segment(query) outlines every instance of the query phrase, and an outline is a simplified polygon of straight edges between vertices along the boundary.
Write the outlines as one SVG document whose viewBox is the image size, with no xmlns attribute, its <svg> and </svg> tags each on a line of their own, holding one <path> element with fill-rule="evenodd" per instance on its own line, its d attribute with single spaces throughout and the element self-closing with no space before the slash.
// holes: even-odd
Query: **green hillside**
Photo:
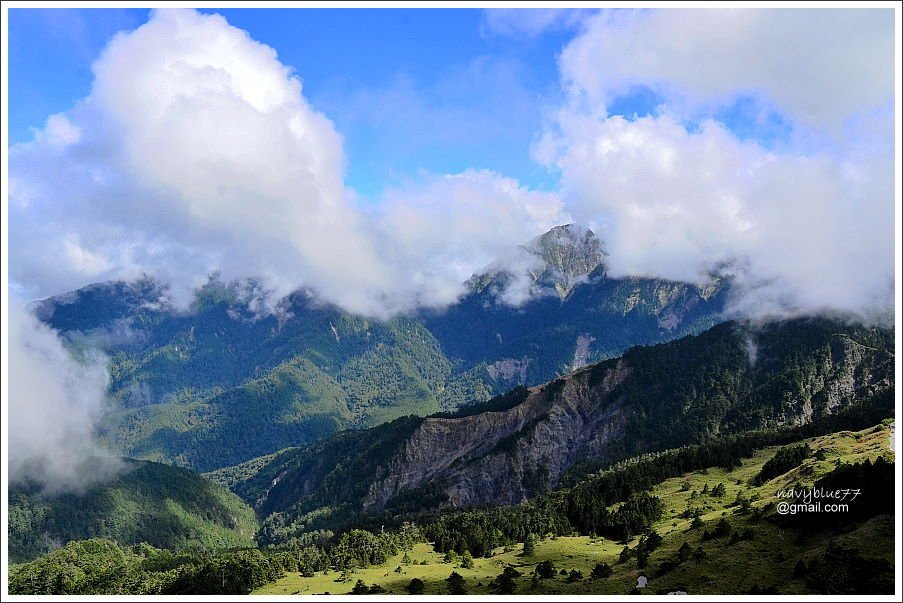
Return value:
<svg viewBox="0 0 903 603">
<path fill-rule="evenodd" d="M 106 538 L 125 545 L 144 543 L 172 550 L 213 550 L 241 546 L 252 546 L 258 525 L 253 510 L 228 490 L 188 470 L 145 461 L 126 461 L 126 470 L 117 477 L 80 493 L 48 494 L 32 486 L 11 485 L 9 492 L 9 559 L 15 563 L 31 559 L 60 547 L 69 541 L 93 538 Z"/>
<path fill-rule="evenodd" d="M 437 342 L 418 322 L 400 318 L 383 324 L 344 315 L 337 310 L 303 306 L 302 300 L 290 310 L 298 317 L 278 326 L 275 316 L 235 318 L 235 304 L 219 299 L 198 307 L 194 315 L 165 317 L 166 329 L 176 329 L 172 339 L 161 345 L 149 345 L 146 340 L 112 351 L 112 396 L 118 407 L 102 421 L 102 439 L 128 456 L 178 464 L 203 471 L 237 463 L 288 446 L 309 442 L 344 429 L 369 426 L 412 413 L 425 415 L 464 403 L 468 396 L 485 397 L 489 386 L 472 380 L 471 376 L 453 376 L 451 362 L 443 355 Z"/>
<path fill-rule="evenodd" d="M 551 507 L 498 507 L 420 517 L 419 524 L 405 523 L 395 530 L 364 531 L 356 528 L 339 535 L 312 532 L 291 547 L 174 554 L 146 545 L 126 547 L 101 539 L 74 542 L 35 561 L 10 567 L 10 592 L 14 594 L 142 594 L 293 594 L 404 593 L 449 594 L 625 594 L 634 592 L 639 577 L 646 577 L 645 593 L 737 594 L 750 593 L 813 594 L 886 594 L 893 591 L 893 507 L 894 458 L 890 448 L 890 421 L 859 431 L 844 431 L 753 449 L 738 441 L 633 459 L 562 492 L 565 504 Z M 781 488 L 834 488 L 857 485 L 864 494 L 842 513 L 779 515 L 776 511 Z M 610 535 L 610 526 L 594 533 L 567 522 L 547 524 L 548 519 L 592 491 L 599 501 L 609 499 L 592 516 L 627 519 L 630 513 L 644 522 L 622 537 Z M 475 554 L 464 544 L 474 541 L 481 517 L 489 519 L 497 544 Z M 653 504 L 642 511 L 633 502 L 638 492 Z M 698 468 L 658 479 L 682 464 Z M 787 451 L 806 449 L 805 459 Z M 786 470 L 775 475 L 776 462 Z"/>
</svg>

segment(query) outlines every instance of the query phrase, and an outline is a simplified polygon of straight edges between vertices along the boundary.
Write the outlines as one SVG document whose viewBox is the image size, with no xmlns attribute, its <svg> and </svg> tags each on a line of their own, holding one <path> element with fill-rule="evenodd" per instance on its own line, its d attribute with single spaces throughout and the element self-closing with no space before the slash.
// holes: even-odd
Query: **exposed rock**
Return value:
<svg viewBox="0 0 903 603">
<path fill-rule="evenodd" d="M 572 224 L 555 227 L 514 250 L 510 256 L 491 264 L 483 273 L 473 276 L 469 283 L 472 289 L 478 291 L 491 288 L 515 305 L 530 297 L 538 297 L 551 294 L 563 300 L 579 285 L 588 281 L 593 276 L 603 278 L 605 271 L 604 261 L 607 255 L 601 242 L 591 230 Z"/>
<path fill-rule="evenodd" d="M 537 491 L 555 486 L 567 470 L 582 460 L 612 458 L 629 435 L 628 426 L 647 421 L 644 409 L 626 403 L 622 395 L 612 395 L 634 372 L 627 360 L 621 359 L 579 370 L 539 388 L 531 388 L 525 401 L 504 412 L 486 412 L 457 419 L 427 418 L 371 486 L 362 506 L 368 509 L 381 509 L 394 497 L 429 483 L 440 485 L 447 497 L 446 505 L 456 507 L 487 503 L 514 504 L 535 495 Z M 817 365 L 807 372 L 803 390 L 784 393 L 784 413 L 772 419 L 787 425 L 804 424 L 890 386 L 892 359 L 886 351 L 869 348 L 840 333 L 831 337 L 829 345 L 813 353 Z M 737 332 L 735 345 L 743 347 L 744 336 Z"/>
<path fill-rule="evenodd" d="M 591 230 L 573 224 L 569 224 L 554 228 L 524 245 L 523 249 L 542 260 L 542 270 L 537 272 L 534 282 L 542 286 L 553 288 L 563 300 L 578 284 L 586 281 L 587 277 L 599 267 L 604 265 L 604 260 L 607 255 L 600 241 Z"/>
<path fill-rule="evenodd" d="M 461 506 L 489 501 L 515 503 L 530 495 L 522 477 L 542 467 L 540 488 L 554 485 L 565 471 L 578 460 L 600 457 L 611 444 L 623 437 L 626 415 L 618 402 L 610 399 L 608 394 L 631 374 L 624 362 L 618 362 L 597 385 L 589 386 L 589 371 L 577 372 L 554 382 L 555 387 L 532 388 L 526 401 L 505 412 L 486 412 L 458 419 L 431 418 L 424 421 L 407 442 L 403 450 L 388 467 L 387 477 L 374 483 L 363 503 L 365 508 L 379 508 L 406 489 L 412 489 L 441 475 L 450 485 L 446 491 L 451 506 Z"/>
<path fill-rule="evenodd" d="M 525 356 L 519 360 L 511 358 L 503 359 L 487 366 L 487 371 L 492 379 L 497 382 L 501 382 L 507 384 L 522 384 L 526 382 L 527 378 L 527 369 L 531 360 Z"/>
<path fill-rule="evenodd" d="M 571 370 L 576 370 L 585 366 L 589 363 L 590 353 L 590 345 L 595 341 L 595 337 L 587 334 L 580 334 L 576 340 L 576 346 L 573 360 L 571 366 Z"/>
</svg>

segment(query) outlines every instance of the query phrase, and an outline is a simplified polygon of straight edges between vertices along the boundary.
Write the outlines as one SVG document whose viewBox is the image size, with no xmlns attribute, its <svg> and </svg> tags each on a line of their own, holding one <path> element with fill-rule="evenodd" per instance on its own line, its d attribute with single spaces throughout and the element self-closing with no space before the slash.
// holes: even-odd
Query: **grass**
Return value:
<svg viewBox="0 0 903 603">
<path fill-rule="evenodd" d="M 792 578 L 795 564 L 801 558 L 808 560 L 818 554 L 832 538 L 856 546 L 865 556 L 885 558 L 893 564 L 893 516 L 878 516 L 848 532 L 817 534 L 802 538 L 800 534 L 738 512 L 738 507 L 732 505 L 739 493 L 748 498 L 759 497 L 752 508 L 774 509 L 777 490 L 799 484 L 808 485 L 832 470 L 837 462 L 856 462 L 881 456 L 894 459 L 889 447 L 890 428 L 887 422 L 859 432 L 846 431 L 805 440 L 814 451 L 822 450 L 823 460 L 811 457 L 796 468 L 756 488 L 749 484 L 779 447 L 764 448 L 733 471 L 712 468 L 667 480 L 652 490 L 665 504 L 665 514 L 653 528 L 664 538 L 662 543 L 649 557 L 646 568 L 639 568 L 635 557 L 623 563 L 618 560 L 625 543 L 587 536 L 546 538 L 537 543 L 534 556 L 524 557 L 521 545 L 495 551 L 492 557 L 474 559 L 474 568 L 464 569 L 457 563 L 445 563 L 429 544 L 419 543 L 408 554 L 413 563 L 403 565 L 401 553 L 380 566 L 355 570 L 343 582 L 338 572 L 324 572 L 308 579 L 293 573 L 254 592 L 260 594 L 348 594 L 359 579 L 368 585 L 379 584 L 387 594 L 404 594 L 412 577 L 423 580 L 426 594 L 447 594 L 445 580 L 454 570 L 464 577 L 468 594 L 492 594 L 488 584 L 509 565 L 524 574 L 518 578 L 515 594 L 626 594 L 634 588 L 640 575 L 648 577 L 647 594 L 682 590 L 694 594 L 744 594 L 754 587 L 778 586 L 782 594 L 807 593 L 804 580 Z M 580 570 L 585 579 L 571 583 L 561 574 L 531 586 L 533 570 L 543 560 L 550 560 L 557 570 Z M 752 538 L 731 543 L 728 537 L 703 540 L 703 531 L 712 529 L 722 517 L 728 520 L 735 532 L 752 531 Z M 661 565 L 676 561 L 682 543 L 705 550 L 706 559 L 689 559 L 660 574 Z M 691 520 L 680 516 L 688 506 L 701 508 L 703 526 L 692 529 Z M 614 573 L 606 579 L 591 580 L 592 568 L 600 561 L 610 564 Z M 719 498 L 701 493 L 707 484 L 709 491 L 720 482 L 725 486 L 725 495 Z M 632 540 L 628 546 L 635 547 L 639 539 Z"/>
</svg>

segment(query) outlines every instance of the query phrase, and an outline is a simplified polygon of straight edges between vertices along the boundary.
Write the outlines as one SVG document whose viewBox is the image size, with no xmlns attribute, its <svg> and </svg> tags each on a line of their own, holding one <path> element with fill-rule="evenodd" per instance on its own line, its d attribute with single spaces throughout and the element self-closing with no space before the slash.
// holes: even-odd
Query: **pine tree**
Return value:
<svg viewBox="0 0 903 603">
<path fill-rule="evenodd" d="M 537 565 L 534 571 L 535 575 L 540 579 L 549 579 L 554 578 L 555 574 L 555 569 L 553 563 L 549 560 L 544 560 Z"/>
<path fill-rule="evenodd" d="M 516 587 L 516 583 L 515 578 L 519 577 L 521 573 L 510 566 L 505 568 L 505 570 L 493 581 L 494 588 L 498 594 L 512 594 Z"/>
<path fill-rule="evenodd" d="M 364 594 L 369 594 L 369 587 L 359 578 L 355 585 L 351 591 L 351 594 L 359 595 Z"/>
<path fill-rule="evenodd" d="M 446 580 L 447 588 L 450 594 L 455 595 L 461 595 L 466 594 L 465 579 L 461 575 L 456 572 L 452 572 Z"/>
<path fill-rule="evenodd" d="M 523 556 L 535 556 L 536 539 L 536 535 L 530 532 L 525 539 L 523 545 Z"/>
<path fill-rule="evenodd" d="M 407 588 L 408 593 L 414 595 L 418 595 L 423 593 L 425 586 L 423 581 L 418 578 L 413 578 L 408 585 Z"/>
<path fill-rule="evenodd" d="M 607 563 L 599 562 L 593 569 L 591 573 L 591 579 L 603 579 L 608 577 L 612 575 L 613 571 L 611 567 Z"/>
</svg>

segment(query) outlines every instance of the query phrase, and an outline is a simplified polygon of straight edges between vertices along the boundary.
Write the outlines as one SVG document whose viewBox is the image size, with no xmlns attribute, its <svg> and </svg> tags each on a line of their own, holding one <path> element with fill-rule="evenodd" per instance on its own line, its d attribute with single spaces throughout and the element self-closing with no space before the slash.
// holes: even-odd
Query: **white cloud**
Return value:
<svg viewBox="0 0 903 603">
<path fill-rule="evenodd" d="M 417 257 L 422 259 L 421 267 L 407 276 L 416 289 L 404 293 L 420 295 L 419 304 L 431 306 L 441 306 L 453 302 L 463 291 L 463 283 L 475 272 L 525 242 L 525 233 L 540 233 L 569 220 L 557 195 L 532 191 L 519 185 L 515 180 L 485 170 L 470 170 L 460 174 L 431 177 L 403 188 L 387 191 L 381 210 L 380 227 L 386 234 L 386 240 L 392 240 L 398 259 Z"/>
<path fill-rule="evenodd" d="M 38 139 L 50 148 L 61 149 L 76 143 L 80 140 L 81 130 L 71 123 L 65 115 L 61 114 L 54 114 L 47 118 L 44 130 L 35 132 Z"/>
<path fill-rule="evenodd" d="M 11 277 L 37 295 L 56 293 L 107 278 L 136 278 L 145 272 L 173 283 L 173 292 L 183 300 L 215 270 L 225 280 L 258 276 L 277 298 L 304 285 L 313 288 L 326 300 L 357 312 L 380 315 L 411 308 L 420 299 L 443 300 L 460 283 L 445 280 L 465 269 L 478 269 L 451 251 L 491 243 L 478 228 L 472 237 L 463 222 L 453 236 L 425 238 L 416 232 L 441 216 L 425 216 L 426 206 L 441 214 L 449 210 L 420 200 L 413 189 L 396 195 L 385 215 L 362 210 L 345 186 L 342 140 L 330 120 L 312 108 L 303 96 L 301 82 L 277 57 L 273 49 L 255 41 L 217 15 L 204 15 L 188 10 L 154 10 L 149 22 L 133 31 L 117 34 L 93 66 L 95 78 L 91 94 L 65 115 L 54 116 L 32 142 L 11 148 Z M 481 229 L 497 215 L 502 197 L 494 180 L 517 189 L 512 181 L 485 174 L 468 176 L 472 185 L 457 196 Z M 518 227 L 536 227 L 529 205 L 516 203 L 526 194 L 513 190 L 508 215 Z M 529 230 L 509 236 L 523 240 L 537 233 Z M 435 183 L 422 194 L 437 194 Z M 536 196 L 553 204 L 552 196 Z"/>
<path fill-rule="evenodd" d="M 83 359 L 76 359 L 62 344 L 56 333 L 38 321 L 13 294 L 9 310 L 9 373 L 11 377 L 9 393 L 9 475 L 12 482 L 28 479 L 51 491 L 76 490 L 109 477 L 120 469 L 120 462 L 94 444 L 94 425 L 103 410 L 105 390 L 109 380 L 106 358 L 89 352 Z"/>
<path fill-rule="evenodd" d="M 482 25 L 485 31 L 501 35 L 514 36 L 518 35 L 537 36 L 547 31 L 573 28 L 578 24 L 591 12 L 584 9 L 564 8 L 560 9 L 542 8 L 515 8 L 511 9 L 486 9 L 483 14 L 483 21 Z"/>
<path fill-rule="evenodd" d="M 561 55 L 561 75 L 565 84 L 599 107 L 638 83 L 665 91 L 671 104 L 710 105 L 744 95 L 758 96 L 807 125 L 839 127 L 850 115 L 889 105 L 892 100 L 894 71 L 894 38 L 893 11 L 889 9 L 778 9 L 709 9 L 637 11 L 606 10 L 586 20 L 585 31 L 568 45 Z"/>
<path fill-rule="evenodd" d="M 607 244 L 611 274 L 645 274 L 692 281 L 705 278 L 706 272 L 728 263 L 745 294 L 735 301 L 735 310 L 749 314 L 833 310 L 862 312 L 885 309 L 891 304 L 894 271 L 892 114 L 883 107 L 893 98 L 887 48 L 893 41 L 887 12 L 779 11 L 729 11 L 610 12 L 597 16 L 561 55 L 561 72 L 571 96 L 534 150 L 536 158 L 559 169 L 568 210 L 580 221 L 594 225 Z M 811 128 L 822 144 L 792 142 L 775 151 L 737 137 L 727 126 L 707 117 L 687 126 L 680 106 L 689 92 L 701 114 L 735 94 L 758 90 L 780 106 L 795 127 Z M 607 115 L 607 103 L 628 85 L 657 86 L 666 99 L 656 115 L 632 120 Z"/>
</svg>

